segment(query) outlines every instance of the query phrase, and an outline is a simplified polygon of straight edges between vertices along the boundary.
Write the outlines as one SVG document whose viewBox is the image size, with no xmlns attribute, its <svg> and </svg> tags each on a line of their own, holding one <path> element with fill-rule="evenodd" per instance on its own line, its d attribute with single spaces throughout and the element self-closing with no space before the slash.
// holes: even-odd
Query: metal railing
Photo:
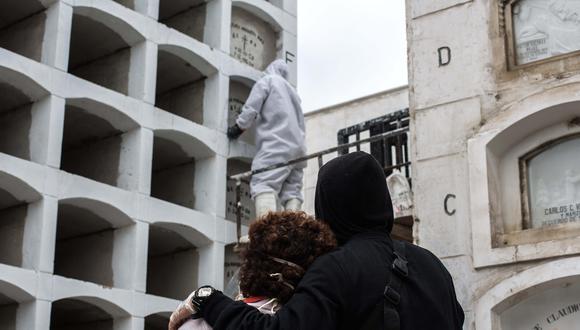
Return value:
<svg viewBox="0 0 580 330">
<path fill-rule="evenodd" d="M 359 152 L 362 144 L 370 143 L 372 148 L 373 143 L 378 143 L 385 146 L 385 150 L 390 150 L 389 146 L 392 145 L 392 141 L 398 141 L 395 145 L 402 149 L 403 141 L 407 142 L 408 124 L 409 120 L 408 116 L 401 116 L 395 119 L 397 128 L 362 139 L 360 139 L 360 135 L 354 130 L 348 131 L 358 135 L 356 141 L 350 142 L 342 143 L 335 147 L 330 148 L 288 161 L 275 164 L 266 167 L 229 176 L 228 180 L 235 181 L 235 193 L 236 227 L 237 239 L 238 243 L 241 236 L 242 222 L 242 212 L 243 206 L 241 202 L 241 193 L 242 183 L 249 183 L 250 179 L 253 175 L 273 170 L 279 168 L 307 161 L 313 159 L 317 159 L 319 169 L 324 163 L 323 156 L 337 152 L 340 155 L 348 153 L 350 148 L 354 147 Z M 386 162 L 376 159 L 382 164 L 386 174 L 390 174 L 394 169 L 405 170 L 408 179 L 410 175 L 409 167 L 411 163 L 408 161 L 402 156 L 395 159 L 401 163 Z M 361 130 L 366 129 L 364 125 L 358 125 Z M 348 134 L 342 134 L 348 139 Z M 338 132 L 340 137 L 340 135 L 343 130 Z M 382 160 L 387 160 L 387 156 Z M 384 154 L 390 153 L 385 151 Z"/>
</svg>

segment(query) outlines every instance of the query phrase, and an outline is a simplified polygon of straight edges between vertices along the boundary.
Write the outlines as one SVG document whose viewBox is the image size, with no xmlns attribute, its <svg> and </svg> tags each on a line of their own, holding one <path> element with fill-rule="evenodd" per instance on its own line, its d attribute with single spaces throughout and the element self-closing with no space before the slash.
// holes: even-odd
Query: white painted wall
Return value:
<svg viewBox="0 0 580 330">
<path fill-rule="evenodd" d="M 569 267 L 577 251 L 578 239 L 560 231 L 518 232 L 522 222 L 518 171 L 515 161 L 532 148 L 554 137 L 575 132 L 579 129 L 570 122 L 580 114 L 577 108 L 562 104 L 578 101 L 578 56 L 513 71 L 507 71 L 505 30 L 498 2 L 463 0 L 433 1 L 408 0 L 407 5 L 410 97 L 413 173 L 416 225 L 416 238 L 419 244 L 429 249 L 441 258 L 452 274 L 460 300 L 467 314 L 465 329 L 501 329 L 500 314 L 521 301 L 521 297 L 533 295 L 556 285 L 577 283 L 577 279 L 563 277 L 579 275 L 577 268 Z M 451 62 L 439 64 L 438 48 L 447 47 L 451 50 Z M 564 230 L 569 233 L 578 229 L 570 227 Z"/>
</svg>

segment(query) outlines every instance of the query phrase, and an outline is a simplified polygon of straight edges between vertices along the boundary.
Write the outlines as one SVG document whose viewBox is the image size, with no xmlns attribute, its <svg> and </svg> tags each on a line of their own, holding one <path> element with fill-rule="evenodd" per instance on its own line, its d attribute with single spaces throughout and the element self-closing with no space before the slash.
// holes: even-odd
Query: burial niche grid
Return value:
<svg viewBox="0 0 580 330">
<path fill-rule="evenodd" d="M 196 247 L 185 237 L 194 236 L 193 229 L 183 226 L 161 225 L 151 225 L 149 231 L 148 255 L 147 278 L 147 287 L 146 292 L 150 294 L 178 300 L 183 299 L 184 293 L 194 291 L 197 287 L 197 281 L 199 256 Z"/>
<path fill-rule="evenodd" d="M 107 26 L 91 18 L 75 13 L 73 17 L 68 68 L 68 72 L 76 76 L 102 86 L 127 95 L 128 94 L 129 76 L 131 56 L 131 47 L 120 35 Z"/>
<path fill-rule="evenodd" d="M 131 157 L 135 159 L 139 156 L 131 153 L 136 152 L 134 144 L 137 134 L 135 130 L 137 124 L 124 115 L 109 107 L 87 100 L 70 100 L 66 103 L 61 162 L 61 169 L 67 172 L 85 177 L 103 183 L 127 189 L 126 179 L 135 175 L 131 172 L 134 168 L 122 160 L 130 161 Z"/>
<path fill-rule="evenodd" d="M 206 22 L 207 10 L 206 0 L 160 0 L 159 15 L 159 22 L 160 22 L 197 40 L 203 42 Z"/>
<path fill-rule="evenodd" d="M 156 107 L 167 111 L 196 123 L 203 124 L 203 119 L 204 97 L 206 78 L 199 70 L 181 58 L 167 51 L 160 50 L 158 56 L 157 86 L 156 93 Z"/>
<path fill-rule="evenodd" d="M 37 61 L 41 60 L 43 43 L 45 28 L 45 24 L 47 17 L 45 9 L 41 2 L 36 0 L 20 0 L 16 1 L 0 1 L 0 47 Z"/>
<path fill-rule="evenodd" d="M 110 287 L 130 288 L 131 284 L 126 275 L 131 267 L 127 260 L 123 260 L 127 250 L 131 247 L 130 225 L 130 219 L 111 207 L 99 202 L 74 199 L 59 202 L 54 268 L 54 274 L 66 277 L 99 284 Z"/>
<path fill-rule="evenodd" d="M 112 315 L 111 315 L 99 307 L 77 299 L 64 299 L 52 303 L 51 314 L 50 330 L 75 330 L 80 329 L 103 330 L 111 330 L 115 329 L 115 321 Z"/>
</svg>

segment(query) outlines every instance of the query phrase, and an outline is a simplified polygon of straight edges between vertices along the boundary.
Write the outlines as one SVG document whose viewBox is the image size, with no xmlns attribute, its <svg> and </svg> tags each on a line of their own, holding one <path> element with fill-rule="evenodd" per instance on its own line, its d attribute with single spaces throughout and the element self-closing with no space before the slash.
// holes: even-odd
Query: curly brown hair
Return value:
<svg viewBox="0 0 580 330">
<path fill-rule="evenodd" d="M 276 273 L 282 274 L 283 280 L 295 287 L 304 275 L 303 271 L 298 268 L 272 260 L 271 257 L 282 259 L 298 265 L 305 271 L 313 263 L 316 258 L 335 249 L 337 244 L 334 236 L 329 226 L 321 221 L 317 220 L 303 212 L 271 212 L 259 219 L 250 226 L 249 233 L 250 242 L 242 254 L 242 265 L 240 271 L 240 289 L 244 296 L 263 296 L 271 298 L 277 298 L 280 303 L 285 303 L 292 295 L 294 290 L 290 286 L 269 275 Z"/>
</svg>

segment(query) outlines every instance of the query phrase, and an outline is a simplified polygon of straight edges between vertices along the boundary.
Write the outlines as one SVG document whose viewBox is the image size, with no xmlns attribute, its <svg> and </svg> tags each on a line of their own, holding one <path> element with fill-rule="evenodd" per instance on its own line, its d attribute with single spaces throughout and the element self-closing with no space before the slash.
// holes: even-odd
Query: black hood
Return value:
<svg viewBox="0 0 580 330">
<path fill-rule="evenodd" d="M 333 159 L 320 169 L 316 188 L 315 205 L 316 217 L 328 223 L 335 234 L 340 245 L 344 244 L 354 235 L 365 232 L 383 232 L 390 234 L 393 224 L 393 214 L 392 205 L 383 169 L 374 157 L 364 152 L 355 152 Z"/>
</svg>

